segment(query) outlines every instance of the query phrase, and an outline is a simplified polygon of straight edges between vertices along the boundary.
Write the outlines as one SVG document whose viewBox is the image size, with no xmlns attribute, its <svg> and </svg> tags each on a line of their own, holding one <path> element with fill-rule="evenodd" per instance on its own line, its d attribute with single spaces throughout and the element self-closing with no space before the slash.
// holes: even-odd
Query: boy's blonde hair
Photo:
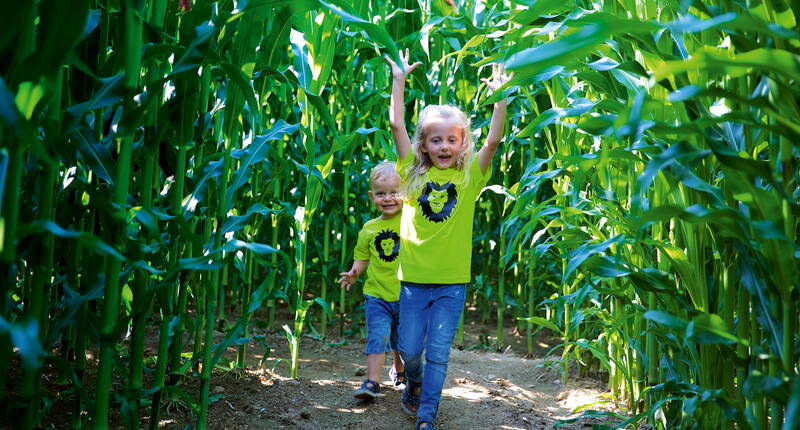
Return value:
<svg viewBox="0 0 800 430">
<path fill-rule="evenodd" d="M 423 186 L 425 175 L 432 166 L 432 162 L 428 154 L 421 151 L 421 147 L 426 137 L 428 123 L 435 118 L 452 119 L 455 125 L 462 130 L 464 140 L 462 149 L 454 165 L 456 169 L 465 171 L 463 183 L 469 183 L 469 170 L 467 166 L 472 159 L 474 151 L 474 142 L 470 126 L 470 120 L 462 110 L 452 105 L 427 105 L 420 113 L 411 148 L 414 155 L 414 160 L 404 173 L 407 178 L 403 187 L 404 195 L 416 195 Z"/>
<path fill-rule="evenodd" d="M 375 166 L 372 170 L 370 176 L 370 187 L 373 187 L 376 180 L 395 176 L 400 177 L 396 169 L 396 163 L 389 161 L 383 161 Z"/>
</svg>

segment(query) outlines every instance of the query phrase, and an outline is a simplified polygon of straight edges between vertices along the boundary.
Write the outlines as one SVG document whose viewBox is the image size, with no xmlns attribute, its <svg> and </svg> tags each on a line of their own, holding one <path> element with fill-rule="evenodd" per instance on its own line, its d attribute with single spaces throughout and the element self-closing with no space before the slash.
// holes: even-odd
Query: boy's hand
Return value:
<svg viewBox="0 0 800 430">
<path fill-rule="evenodd" d="M 348 292 L 351 285 L 355 283 L 358 278 L 358 274 L 354 268 L 347 272 L 343 272 L 339 274 L 341 278 L 337 281 L 339 282 L 341 288 L 345 288 Z"/>
<path fill-rule="evenodd" d="M 400 59 L 402 63 L 402 68 L 387 56 L 384 58 L 390 63 L 392 70 L 392 74 L 395 79 L 405 80 L 407 75 L 408 75 L 415 69 L 423 63 L 417 62 L 413 64 L 408 64 L 409 56 L 409 50 L 405 49 L 405 56 L 402 49 L 398 52 Z"/>
<path fill-rule="evenodd" d="M 492 74 L 491 79 L 481 78 L 480 80 L 487 85 L 488 88 L 493 92 L 495 91 L 507 82 L 513 77 L 513 74 L 506 74 L 501 64 L 496 63 L 492 65 Z"/>
</svg>

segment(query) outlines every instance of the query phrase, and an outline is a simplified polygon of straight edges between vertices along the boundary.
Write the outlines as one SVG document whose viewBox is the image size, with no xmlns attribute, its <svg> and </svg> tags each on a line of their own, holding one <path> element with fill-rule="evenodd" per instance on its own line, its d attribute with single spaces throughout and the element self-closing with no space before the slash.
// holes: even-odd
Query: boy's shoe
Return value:
<svg viewBox="0 0 800 430">
<path fill-rule="evenodd" d="M 436 429 L 433 423 L 427 422 L 418 422 L 416 426 L 416 429 L 431 430 L 436 430 Z M 421 423 L 422 424 L 425 423 L 426 425 L 425 427 L 421 427 Z"/>
<path fill-rule="evenodd" d="M 411 416 L 416 416 L 417 411 L 419 406 L 419 399 L 420 385 L 412 383 L 408 383 L 405 388 L 402 392 L 401 403 L 401 407 L 403 411 L 407 414 Z"/>
<path fill-rule="evenodd" d="M 363 399 L 372 399 L 376 398 L 380 396 L 380 384 L 375 381 L 367 379 L 362 383 L 361 387 L 354 391 L 354 395 L 356 398 Z"/>
<path fill-rule="evenodd" d="M 398 387 L 401 385 L 405 385 L 406 381 L 405 372 L 397 372 L 393 366 L 391 366 L 389 371 L 389 375 L 395 386 Z"/>
</svg>

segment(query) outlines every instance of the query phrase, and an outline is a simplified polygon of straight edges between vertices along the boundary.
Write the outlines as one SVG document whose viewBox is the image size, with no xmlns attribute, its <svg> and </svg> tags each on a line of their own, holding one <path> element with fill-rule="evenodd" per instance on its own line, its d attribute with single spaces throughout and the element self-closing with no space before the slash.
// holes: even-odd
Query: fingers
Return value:
<svg viewBox="0 0 800 430">
<path fill-rule="evenodd" d="M 406 68 L 407 72 L 407 74 L 411 73 L 411 72 L 422 64 L 421 62 L 417 62 L 412 65 L 410 65 Z"/>
<path fill-rule="evenodd" d="M 404 65 L 408 63 L 407 62 L 409 57 L 409 50 L 407 49 L 405 50 L 405 54 L 402 49 L 398 51 L 399 57 L 401 61 Z"/>
<path fill-rule="evenodd" d="M 391 66 L 396 68 L 397 66 L 395 62 L 387 55 L 384 56 L 384 57 L 386 60 Z"/>
</svg>

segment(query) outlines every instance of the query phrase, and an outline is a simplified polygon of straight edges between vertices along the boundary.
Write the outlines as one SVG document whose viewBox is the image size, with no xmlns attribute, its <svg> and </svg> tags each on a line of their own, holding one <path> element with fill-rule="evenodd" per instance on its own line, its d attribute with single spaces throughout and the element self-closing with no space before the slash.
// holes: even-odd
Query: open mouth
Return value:
<svg viewBox="0 0 800 430">
<path fill-rule="evenodd" d="M 450 155 L 439 155 L 438 158 L 441 161 L 439 162 L 445 163 L 449 162 L 452 158 L 452 156 Z"/>
</svg>

